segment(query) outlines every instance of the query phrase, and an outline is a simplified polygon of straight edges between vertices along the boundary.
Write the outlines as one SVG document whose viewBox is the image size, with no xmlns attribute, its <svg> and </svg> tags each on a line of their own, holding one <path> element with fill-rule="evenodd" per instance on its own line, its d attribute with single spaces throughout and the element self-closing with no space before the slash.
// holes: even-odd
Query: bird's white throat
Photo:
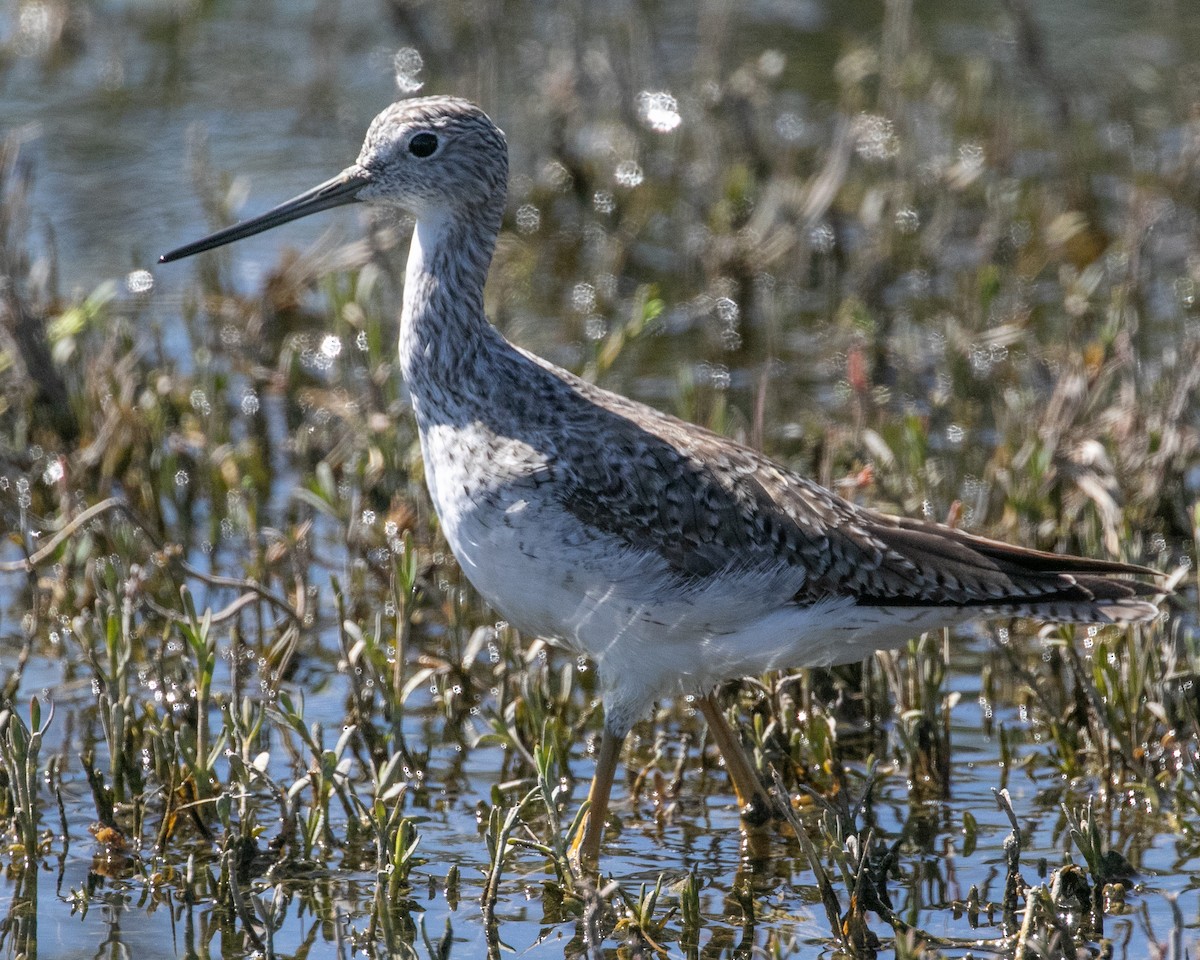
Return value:
<svg viewBox="0 0 1200 960">
<path fill-rule="evenodd" d="M 449 219 L 443 211 L 433 211 L 418 217 L 412 236 L 406 270 L 404 301 L 407 313 L 412 306 L 421 280 L 432 273 L 436 257 L 446 235 Z"/>
</svg>

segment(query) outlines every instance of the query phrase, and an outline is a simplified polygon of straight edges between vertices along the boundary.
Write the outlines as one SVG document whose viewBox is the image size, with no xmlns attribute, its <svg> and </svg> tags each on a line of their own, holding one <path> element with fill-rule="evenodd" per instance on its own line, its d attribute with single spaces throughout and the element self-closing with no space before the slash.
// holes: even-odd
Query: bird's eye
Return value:
<svg viewBox="0 0 1200 960">
<path fill-rule="evenodd" d="M 420 132 L 413 136 L 409 142 L 408 149 L 411 154 L 419 158 L 426 158 L 430 156 L 437 150 L 439 143 L 436 135 L 428 132 Z"/>
</svg>

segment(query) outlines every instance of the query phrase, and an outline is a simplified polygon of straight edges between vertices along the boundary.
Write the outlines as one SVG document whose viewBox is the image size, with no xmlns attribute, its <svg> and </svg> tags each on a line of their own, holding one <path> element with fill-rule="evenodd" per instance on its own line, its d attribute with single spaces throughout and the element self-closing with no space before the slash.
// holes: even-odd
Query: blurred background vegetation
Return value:
<svg viewBox="0 0 1200 960">
<path fill-rule="evenodd" d="M 1200 741 L 1195 587 L 1200 273 L 1200 11 L 1185 3 L 750 2 L 650 3 L 2 0 L 0 14 L 0 803 L 4 956 L 79 956 L 82 943 L 182 954 L 473 956 L 501 951 L 592 956 L 1182 956 L 1200 943 Z M 407 222 L 355 212 L 306 220 L 189 263 L 155 268 L 158 253 L 315 185 L 353 160 L 368 120 L 392 99 L 420 92 L 472 97 L 507 131 L 513 159 L 509 209 L 488 291 L 489 314 L 511 339 L 610 387 L 743 440 L 859 501 L 1042 547 L 1138 560 L 1174 574 L 1178 592 L 1152 629 L 1076 632 L 1017 624 L 931 636 L 854 669 L 751 678 L 727 698 L 763 770 L 794 796 L 795 824 L 742 839 L 732 794 L 688 702 L 664 702 L 633 736 L 600 884 L 572 875 L 562 856 L 599 728 L 589 667 L 497 622 L 457 571 L 438 534 L 393 353 Z"/>
</svg>

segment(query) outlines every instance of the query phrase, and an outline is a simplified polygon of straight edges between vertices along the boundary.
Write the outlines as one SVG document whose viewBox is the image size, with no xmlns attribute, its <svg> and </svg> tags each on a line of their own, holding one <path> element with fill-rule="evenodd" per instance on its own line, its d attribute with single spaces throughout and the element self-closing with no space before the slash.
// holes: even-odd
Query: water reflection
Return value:
<svg viewBox="0 0 1200 960">
<path fill-rule="evenodd" d="M 9 883 L 15 880 L 15 887 L 4 919 L 0 926 L 0 942 L 11 942 L 12 955 L 26 957 L 30 960 L 38 960 L 38 902 L 41 871 L 36 864 L 22 864 L 18 861 L 7 871 Z"/>
</svg>

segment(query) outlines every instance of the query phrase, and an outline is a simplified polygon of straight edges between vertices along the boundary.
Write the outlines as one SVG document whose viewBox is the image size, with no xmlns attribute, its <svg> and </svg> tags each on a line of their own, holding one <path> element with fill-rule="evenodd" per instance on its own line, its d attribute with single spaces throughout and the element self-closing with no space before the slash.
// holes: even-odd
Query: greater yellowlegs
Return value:
<svg viewBox="0 0 1200 960">
<path fill-rule="evenodd" d="M 693 694 L 726 761 L 739 800 L 766 808 L 768 797 L 712 695 L 719 681 L 785 667 L 829 665 L 857 660 L 928 630 L 979 617 L 1027 617 L 1056 622 L 1124 623 L 1156 617 L 1155 585 L 1125 577 L 1155 575 L 1141 566 L 1023 549 L 929 522 L 893 517 L 856 506 L 743 445 L 599 388 L 509 343 L 484 316 L 483 290 L 505 206 L 508 161 L 505 136 L 480 108 L 459 98 L 433 97 L 396 102 L 372 121 L 357 161 L 328 181 L 258 216 L 168 253 L 162 263 L 214 248 L 318 211 L 358 201 L 403 208 L 416 217 L 404 288 L 398 352 L 418 425 L 430 493 L 451 551 L 476 589 L 518 629 L 557 641 L 590 657 L 597 667 L 605 717 L 586 819 L 572 852 L 583 861 L 596 862 L 621 743 L 635 721 L 659 697 Z"/>
</svg>

